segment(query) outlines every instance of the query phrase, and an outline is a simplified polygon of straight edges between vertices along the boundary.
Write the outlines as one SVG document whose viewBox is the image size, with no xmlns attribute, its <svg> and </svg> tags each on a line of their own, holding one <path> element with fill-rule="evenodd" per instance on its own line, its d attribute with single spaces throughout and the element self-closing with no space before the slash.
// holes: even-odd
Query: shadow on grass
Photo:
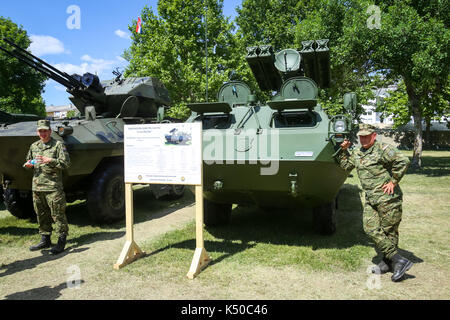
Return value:
<svg viewBox="0 0 450 320">
<path fill-rule="evenodd" d="M 362 215 L 363 209 L 360 198 L 358 186 L 346 184 L 341 188 L 339 196 L 339 208 L 337 212 L 337 230 L 335 234 L 327 236 L 317 234 L 313 232 L 312 210 L 308 209 L 294 211 L 290 210 L 273 210 L 266 212 L 254 206 L 245 207 L 239 206 L 234 209 L 232 213 L 231 225 L 215 227 L 207 227 L 206 231 L 220 241 L 205 240 L 205 247 L 208 252 L 218 252 L 223 254 L 217 259 L 213 260 L 212 264 L 217 263 L 233 255 L 251 248 L 260 243 L 303 247 L 310 247 L 314 250 L 330 248 L 346 249 L 356 246 L 370 246 L 362 225 Z M 152 256 L 170 248 L 178 248 L 195 250 L 196 244 L 195 239 L 188 239 L 159 249 L 146 255 Z"/>
<path fill-rule="evenodd" d="M 82 252 L 88 250 L 88 248 L 78 248 L 68 247 L 65 251 L 57 255 L 50 254 L 50 249 L 46 249 L 41 251 L 43 255 L 27 259 L 15 261 L 9 264 L 3 265 L 0 268 L 0 278 L 6 276 L 19 272 L 30 269 L 34 268 L 40 264 L 43 263 L 54 260 L 59 259 L 69 254 L 77 253 Z"/>
<path fill-rule="evenodd" d="M 375 248 L 364 231 L 362 222 L 363 206 L 361 202 L 359 186 L 346 184 L 341 187 L 339 195 L 339 207 L 337 211 L 337 231 L 332 235 L 326 236 L 317 234 L 313 231 L 312 210 L 278 210 L 267 212 L 253 206 L 246 207 L 238 206 L 232 211 L 232 220 L 230 225 L 215 227 L 206 227 L 207 232 L 219 240 L 213 241 L 205 239 L 205 247 L 208 252 L 220 253 L 219 257 L 212 260 L 211 265 L 222 261 L 236 254 L 252 248 L 260 243 L 300 247 L 310 247 L 313 251 L 324 249 L 349 249 L 356 246 Z M 196 239 L 186 239 L 186 240 L 171 244 L 145 255 L 149 257 L 171 248 L 185 249 L 194 251 L 196 247 Z M 413 262 L 418 263 L 423 261 L 411 252 L 399 249 L 399 253 Z M 375 250 L 373 260 L 375 264 L 379 263 Z"/>
<path fill-rule="evenodd" d="M 38 288 L 34 288 L 29 290 L 24 291 L 15 293 L 5 296 L 5 300 L 55 300 L 61 296 L 61 291 L 68 288 L 68 283 L 62 283 L 54 287 L 46 286 Z M 84 280 L 80 280 L 80 285 L 84 283 Z"/>
<path fill-rule="evenodd" d="M 67 240 L 67 244 L 72 244 L 71 248 L 75 248 L 80 246 L 85 245 L 99 241 L 114 240 L 125 236 L 125 232 L 123 231 L 115 231 L 113 232 L 100 232 L 84 234 L 80 236 L 74 238 L 70 238 L 70 236 Z"/>
<path fill-rule="evenodd" d="M 428 176 L 429 177 L 446 176 L 450 175 L 450 157 L 438 157 L 422 156 L 422 166 L 419 170 L 411 167 L 408 169 L 408 173 Z"/>
<path fill-rule="evenodd" d="M 162 217 L 187 206 L 191 205 L 196 201 L 193 195 L 188 189 L 180 199 L 174 200 L 156 199 L 153 195 L 148 186 L 135 190 L 133 193 L 134 219 L 135 224 Z M 80 227 L 96 225 L 90 217 L 87 211 L 86 201 L 75 203 L 67 206 L 66 213 L 69 223 Z M 122 220 L 109 224 L 101 224 L 97 226 L 103 229 L 119 229 L 125 227 L 125 216 Z"/>
<path fill-rule="evenodd" d="M 11 226 L 7 226 L 9 227 L 4 227 L 0 228 L 0 234 L 5 234 L 15 236 L 25 236 L 36 235 L 37 231 L 37 228 L 19 227 Z"/>
<path fill-rule="evenodd" d="M 368 246 L 368 242 L 364 233 L 362 223 L 362 215 L 363 209 L 360 198 L 358 186 L 346 184 L 342 188 L 339 195 L 339 208 L 337 211 L 337 231 L 332 235 L 327 236 L 316 234 L 313 230 L 312 213 L 311 209 L 286 210 L 282 209 L 267 212 L 255 207 L 238 207 L 233 210 L 231 226 L 215 227 L 208 228 L 208 232 L 217 238 L 232 241 L 239 240 L 246 244 L 253 241 L 267 243 L 292 246 L 310 246 L 315 250 L 321 248 L 348 248 L 358 245 Z"/>
<path fill-rule="evenodd" d="M 89 249 L 89 247 L 83 248 L 78 248 L 81 246 L 87 245 L 94 242 L 99 241 L 111 240 L 123 237 L 126 233 L 117 231 L 118 232 L 100 232 L 87 234 L 74 238 L 68 237 L 66 249 L 61 254 L 55 255 L 50 254 L 50 248 L 41 250 L 42 255 L 27 259 L 15 261 L 9 264 L 3 265 L 0 268 L 0 278 L 12 274 L 33 268 L 42 263 L 54 260 L 59 259 L 69 254 L 71 254 L 83 252 Z M 33 234 L 37 231 L 33 229 Z M 36 239 L 37 242 L 40 239 Z"/>
</svg>

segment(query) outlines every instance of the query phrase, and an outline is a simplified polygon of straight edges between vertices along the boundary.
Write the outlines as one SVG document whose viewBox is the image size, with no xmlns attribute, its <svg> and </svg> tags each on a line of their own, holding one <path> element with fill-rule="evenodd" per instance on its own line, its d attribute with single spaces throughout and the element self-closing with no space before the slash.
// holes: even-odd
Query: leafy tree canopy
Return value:
<svg viewBox="0 0 450 320">
<path fill-rule="evenodd" d="M 416 129 L 415 147 L 413 165 L 420 166 L 420 159 L 422 144 L 422 119 L 434 113 L 441 113 L 445 103 L 425 103 L 431 99 L 442 102 L 446 98 L 440 93 L 446 91 L 448 86 L 450 33 L 448 29 L 448 10 L 444 11 L 449 2 L 441 1 L 372 1 L 359 0 L 347 1 L 331 0 L 321 2 L 320 6 L 299 24 L 296 40 L 300 41 L 307 35 L 313 34 L 329 38 L 336 45 L 332 45 L 332 64 L 333 76 L 338 76 L 334 88 L 341 92 L 347 84 L 351 88 L 366 88 L 371 85 L 373 75 L 382 75 L 386 81 L 403 81 L 409 104 L 403 106 L 404 110 L 396 114 L 409 114 L 413 116 Z M 370 27 L 370 20 L 375 12 L 368 9 L 375 4 L 379 4 L 379 27 Z M 328 94 L 334 98 L 333 89 Z"/>
<path fill-rule="evenodd" d="M 23 63 L 0 50 L 0 110 L 11 113 L 27 113 L 45 116 L 45 105 L 41 96 L 44 86 L 45 77 Z M 19 27 L 9 19 L 0 16 L 0 38 L 7 38 L 11 39 L 18 45 L 23 48 L 28 48 L 31 42 L 26 31 Z M 1 41 L 1 46 L 8 50 L 12 49 L 5 43 Z"/>
<path fill-rule="evenodd" d="M 224 82 L 228 81 L 231 74 L 237 67 L 234 56 L 233 48 L 237 47 L 233 33 L 233 26 L 223 14 L 223 0 L 194 0 L 187 2 L 183 0 L 159 0 L 158 5 L 158 15 L 148 6 L 143 9 L 141 15 L 143 30 L 141 34 L 134 33 L 136 20 L 128 27 L 133 34 L 131 47 L 125 52 L 124 56 L 130 63 L 126 71 L 126 76 L 156 76 L 167 86 L 174 104 L 168 115 L 179 118 L 185 118 L 190 114 L 184 103 L 205 101 L 206 85 L 205 30 L 204 15 L 207 14 L 208 82 L 208 100 L 215 100 L 219 89 Z"/>
</svg>

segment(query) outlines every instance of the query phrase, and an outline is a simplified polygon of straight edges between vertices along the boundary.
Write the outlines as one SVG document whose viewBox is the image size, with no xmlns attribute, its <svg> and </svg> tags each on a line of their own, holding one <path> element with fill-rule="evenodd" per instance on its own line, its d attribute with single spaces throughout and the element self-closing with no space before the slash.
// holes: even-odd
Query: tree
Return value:
<svg viewBox="0 0 450 320">
<path fill-rule="evenodd" d="M 130 62 L 125 74 L 127 76 L 156 76 L 165 84 L 170 93 L 174 106 L 170 111 L 169 115 L 184 119 L 190 114 L 184 103 L 206 101 L 205 25 L 204 20 L 205 13 L 207 14 L 208 82 L 208 97 L 214 97 L 223 83 L 228 80 L 231 73 L 237 67 L 233 59 L 233 48 L 236 47 L 232 24 L 223 15 L 223 0 L 159 0 L 158 5 L 158 16 L 147 5 L 141 12 L 142 26 L 142 34 L 134 33 L 135 20 L 129 28 L 133 33 L 131 46 L 124 54 L 124 58 Z"/>
<path fill-rule="evenodd" d="M 338 114 L 343 112 L 343 95 L 347 92 L 356 92 L 358 103 L 358 107 L 355 114 L 358 119 L 363 111 L 361 105 L 374 98 L 373 92 L 373 86 L 375 82 L 379 81 L 379 75 L 369 73 L 364 63 L 355 63 L 349 57 L 342 55 L 346 50 L 347 43 L 343 42 L 345 21 L 348 19 L 349 11 L 352 7 L 350 3 L 338 0 L 318 0 L 309 6 L 305 13 L 305 16 L 299 22 L 296 27 L 295 40 L 295 46 L 302 49 L 302 42 L 308 40 L 329 39 L 328 46 L 330 50 L 330 60 L 331 84 L 330 88 L 322 89 L 319 90 L 319 100 L 329 114 Z"/>
<path fill-rule="evenodd" d="M 239 26 L 238 33 L 243 42 L 244 47 L 265 44 L 272 45 L 276 51 L 294 46 L 295 31 L 298 21 L 302 19 L 309 7 L 314 5 L 314 1 L 284 0 L 269 0 L 265 1 L 255 0 L 244 0 L 242 3 L 242 8 L 237 8 L 236 24 Z"/>
<path fill-rule="evenodd" d="M 425 130 L 424 145 L 430 145 L 431 133 L 430 135 L 431 121 L 434 120 L 441 121 L 442 117 L 446 119 L 447 125 L 449 124 L 449 117 L 450 107 L 449 103 L 450 93 L 450 81 L 447 81 L 447 86 L 441 91 L 431 91 L 420 100 L 420 104 L 423 110 L 423 115 L 426 128 Z M 406 90 L 406 87 L 403 81 L 400 81 L 397 86 L 397 90 L 393 92 L 377 107 L 377 111 L 382 112 L 385 116 L 393 115 L 394 124 L 394 128 L 407 124 L 411 120 L 412 114 L 412 110 Z"/>
<path fill-rule="evenodd" d="M 415 130 L 415 139 L 412 166 L 420 167 L 421 163 L 422 141 L 422 120 L 426 114 L 434 114 L 432 108 L 448 105 L 448 103 L 434 104 L 427 112 L 424 103 L 428 97 L 437 97 L 436 93 L 445 91 L 448 85 L 448 76 L 450 33 L 448 29 L 448 11 L 444 1 L 426 1 L 414 0 L 400 1 L 394 0 L 377 2 L 362 0 L 344 1 L 333 0 L 322 1 L 320 6 L 305 20 L 300 23 L 297 36 L 316 30 L 325 36 L 336 37 L 332 40 L 338 44 L 335 51 L 331 56 L 335 56 L 332 66 L 335 75 L 341 76 L 337 88 L 348 82 L 354 84 L 369 78 L 375 74 L 382 74 L 386 80 L 395 81 L 403 80 L 408 98 L 408 104 L 403 107 L 408 108 L 414 120 Z M 380 11 L 380 25 L 376 27 L 370 27 L 369 22 L 374 13 L 367 9 L 378 3 Z M 343 13 L 340 25 L 335 22 L 340 11 Z M 332 31 L 329 26 L 337 26 Z"/>
<path fill-rule="evenodd" d="M 30 113 L 45 116 L 45 105 L 41 95 L 42 91 L 43 92 L 45 77 L 25 64 L 14 58 L 0 50 L 0 110 L 11 113 Z M 0 38 L 7 38 L 12 39 L 18 45 L 23 48 L 28 48 L 31 42 L 26 31 L 19 27 L 9 19 L 0 16 Z M 13 49 L 7 44 L 1 41 L 1 46 L 9 50 Z"/>
<path fill-rule="evenodd" d="M 421 17 L 414 5 L 419 1 L 393 1 L 390 6 L 380 4 L 381 8 L 381 29 L 370 29 L 365 27 L 367 18 L 357 12 L 349 18 L 349 22 L 345 29 L 345 42 L 349 44 L 346 53 L 346 57 L 353 56 L 364 57 L 370 69 L 383 71 L 390 78 L 403 79 L 408 97 L 410 111 L 414 119 L 415 133 L 412 167 L 421 167 L 421 159 L 423 134 L 422 121 L 426 114 L 431 114 L 433 110 L 427 111 L 423 102 L 434 92 L 439 92 L 447 86 L 449 70 L 450 34 L 443 21 L 439 20 L 428 13 Z M 425 7 L 427 3 L 420 1 L 422 12 L 429 12 Z"/>
</svg>

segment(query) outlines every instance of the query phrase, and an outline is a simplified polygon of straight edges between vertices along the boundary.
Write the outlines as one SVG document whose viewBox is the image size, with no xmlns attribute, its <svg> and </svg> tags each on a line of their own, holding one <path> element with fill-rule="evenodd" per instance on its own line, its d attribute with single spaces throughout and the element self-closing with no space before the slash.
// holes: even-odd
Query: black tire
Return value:
<svg viewBox="0 0 450 320">
<path fill-rule="evenodd" d="M 204 222 L 207 227 L 217 226 L 229 224 L 231 220 L 231 214 L 232 204 L 223 204 L 212 202 L 204 198 Z"/>
<path fill-rule="evenodd" d="M 21 194 L 19 190 L 15 189 L 5 189 L 3 192 L 3 197 L 5 206 L 8 211 L 14 216 L 20 219 L 36 219 L 36 214 L 33 207 L 33 203 L 32 196 L 31 192 L 23 193 Z"/>
<path fill-rule="evenodd" d="M 336 230 L 336 208 L 335 199 L 331 202 L 320 206 L 313 209 L 313 224 L 315 232 L 325 235 L 332 235 Z"/>
<path fill-rule="evenodd" d="M 161 198 L 164 200 L 176 200 L 181 198 L 184 194 L 186 188 L 185 185 L 169 185 L 170 190 L 170 194 L 166 195 Z"/>
<path fill-rule="evenodd" d="M 103 166 L 95 175 L 92 181 L 90 189 L 87 196 L 87 206 L 89 214 L 94 221 L 98 223 L 111 223 L 124 218 L 125 214 L 125 201 L 124 178 L 124 169 L 122 164 L 118 163 L 115 163 Z"/>
</svg>

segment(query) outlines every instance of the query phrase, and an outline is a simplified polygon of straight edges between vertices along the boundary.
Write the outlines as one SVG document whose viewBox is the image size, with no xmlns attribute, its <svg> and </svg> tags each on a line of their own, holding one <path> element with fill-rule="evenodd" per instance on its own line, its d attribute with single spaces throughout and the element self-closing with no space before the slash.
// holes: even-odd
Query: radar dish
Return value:
<svg viewBox="0 0 450 320">
<path fill-rule="evenodd" d="M 301 57 L 298 51 L 293 49 L 286 49 L 277 53 L 275 57 L 275 66 L 277 70 L 283 73 L 295 71 L 299 70 L 300 67 Z"/>
</svg>

